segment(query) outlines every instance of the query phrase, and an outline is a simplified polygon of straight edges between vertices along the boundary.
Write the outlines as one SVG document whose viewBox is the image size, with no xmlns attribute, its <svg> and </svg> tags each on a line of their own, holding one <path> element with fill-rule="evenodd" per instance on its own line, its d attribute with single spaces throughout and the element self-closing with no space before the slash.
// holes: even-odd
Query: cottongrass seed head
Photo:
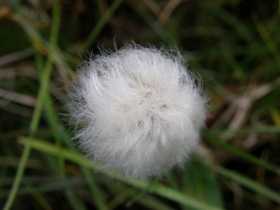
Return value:
<svg viewBox="0 0 280 210">
<path fill-rule="evenodd" d="M 201 94 L 201 89 L 195 85 L 195 81 L 178 53 L 170 53 L 164 50 L 160 50 L 150 47 L 142 47 L 134 43 L 114 52 L 101 52 L 101 55 L 93 57 L 78 70 L 78 79 L 72 85 L 72 89 L 69 93 L 70 100 L 67 107 L 71 117 L 71 122 L 76 128 L 75 138 L 79 148 L 83 151 L 94 161 L 99 163 L 103 168 L 119 172 L 130 178 L 138 178 L 143 179 L 153 176 L 160 176 L 174 166 L 183 164 L 198 143 L 200 130 L 204 125 L 204 121 L 206 116 L 205 99 Z"/>
</svg>

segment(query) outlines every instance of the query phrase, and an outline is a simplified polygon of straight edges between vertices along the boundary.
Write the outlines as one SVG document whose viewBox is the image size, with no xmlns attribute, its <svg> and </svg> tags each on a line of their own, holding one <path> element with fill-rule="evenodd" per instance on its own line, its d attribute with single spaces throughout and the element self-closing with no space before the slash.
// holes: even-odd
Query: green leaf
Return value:
<svg viewBox="0 0 280 210">
<path fill-rule="evenodd" d="M 215 175 L 210 169 L 207 165 L 192 161 L 190 161 L 186 166 L 186 170 L 184 174 L 184 180 L 183 187 L 184 191 L 205 202 L 210 203 L 216 206 L 223 208 L 223 203 L 222 198 L 217 180 Z"/>
</svg>

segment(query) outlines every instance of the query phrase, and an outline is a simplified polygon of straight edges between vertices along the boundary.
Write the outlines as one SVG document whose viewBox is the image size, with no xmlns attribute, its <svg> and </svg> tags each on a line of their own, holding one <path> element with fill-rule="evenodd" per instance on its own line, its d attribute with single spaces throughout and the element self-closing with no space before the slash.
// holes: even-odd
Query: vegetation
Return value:
<svg viewBox="0 0 280 210">
<path fill-rule="evenodd" d="M 133 1 L 129 0 L 59 1 L 4 0 L 0 5 L 0 144 L 0 206 L 4 209 L 125 209 L 199 209 L 203 210 L 220 209 L 280 209 L 280 140 L 280 25 L 279 1 L 203 0 L 199 1 L 185 0 L 147 0 Z M 118 48 L 132 40 L 140 44 L 150 44 L 158 47 L 177 48 L 188 62 L 189 69 L 204 80 L 204 88 L 209 98 L 209 116 L 206 122 L 207 127 L 202 135 L 202 140 L 195 153 L 183 169 L 176 168 L 160 179 L 154 179 L 147 181 L 131 181 L 118 174 L 103 170 L 96 164 L 91 165 L 84 155 L 77 150 L 71 139 L 73 129 L 63 117 L 65 101 L 65 94 L 70 82 L 75 76 L 75 70 L 86 58 L 98 53 L 98 45 L 111 49 Z"/>
</svg>

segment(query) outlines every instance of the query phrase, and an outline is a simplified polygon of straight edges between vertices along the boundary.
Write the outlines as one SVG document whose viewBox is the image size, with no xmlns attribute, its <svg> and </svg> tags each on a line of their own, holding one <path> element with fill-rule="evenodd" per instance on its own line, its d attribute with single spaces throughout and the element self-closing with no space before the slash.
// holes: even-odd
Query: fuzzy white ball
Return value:
<svg viewBox="0 0 280 210">
<path fill-rule="evenodd" d="M 159 176 L 174 166 L 183 164 L 199 141 L 199 134 L 206 116 L 205 101 L 200 88 L 196 86 L 194 80 L 188 71 L 180 55 L 171 54 L 163 50 L 158 50 L 150 47 L 146 48 L 133 44 L 114 52 L 105 52 L 89 60 L 83 67 L 78 70 L 78 80 L 72 84 L 72 90 L 69 94 L 71 100 L 67 106 L 72 116 L 71 121 L 77 126 L 75 137 L 79 146 L 92 160 L 100 163 L 103 168 L 120 172 L 129 177 L 145 179 L 151 176 Z"/>
</svg>

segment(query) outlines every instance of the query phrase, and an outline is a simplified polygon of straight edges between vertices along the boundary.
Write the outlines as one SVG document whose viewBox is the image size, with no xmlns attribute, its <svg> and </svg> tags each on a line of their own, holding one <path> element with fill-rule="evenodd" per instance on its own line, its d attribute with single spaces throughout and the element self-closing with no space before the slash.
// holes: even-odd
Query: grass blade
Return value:
<svg viewBox="0 0 280 210">
<path fill-rule="evenodd" d="M 149 182 L 137 180 L 129 180 L 125 177 L 117 173 L 116 173 L 102 169 L 96 164 L 91 164 L 90 160 L 87 159 L 82 155 L 76 152 L 71 151 L 66 149 L 62 149 L 62 156 L 66 159 L 73 162 L 83 166 L 89 166 L 93 169 L 100 172 L 105 174 L 111 177 L 127 183 L 132 184 L 136 187 L 149 191 L 166 198 L 174 201 L 188 206 L 198 210 L 219 210 L 220 208 L 214 206 L 193 198 L 182 193 L 174 190 L 165 186 L 158 184 L 153 184 Z M 28 144 L 28 142 L 31 142 L 31 147 L 37 150 L 50 154 L 57 156 L 59 151 L 53 144 L 47 143 L 40 140 L 35 140 L 31 141 L 31 138 L 21 137 L 20 142 L 22 144 Z"/>
<path fill-rule="evenodd" d="M 248 188 L 254 191 L 259 194 L 264 196 L 280 204 L 280 194 L 279 194 L 260 184 L 246 177 L 227 169 L 223 167 L 221 167 L 217 165 L 211 164 L 210 166 L 215 172 L 220 174 Z"/>
<path fill-rule="evenodd" d="M 94 29 L 90 34 L 87 39 L 83 45 L 83 47 L 80 52 L 82 53 L 82 54 L 86 52 L 90 46 L 95 40 L 100 33 L 103 28 L 115 11 L 118 8 L 122 2 L 122 0 L 115 0 L 111 6 L 106 12 L 104 15 L 98 23 Z"/>
<path fill-rule="evenodd" d="M 272 165 L 252 155 L 247 152 L 243 151 L 240 149 L 226 142 L 221 140 L 215 135 L 209 133 L 205 133 L 206 139 L 211 142 L 217 145 L 218 146 L 230 151 L 238 156 L 243 158 L 247 161 L 253 163 L 262 167 L 278 175 L 280 175 L 280 173 L 279 169 Z"/>
<path fill-rule="evenodd" d="M 32 119 L 30 126 L 30 131 L 32 136 L 35 131 L 36 131 L 38 126 L 41 113 L 45 96 L 46 95 L 47 87 L 50 77 L 52 69 L 52 64 L 50 60 L 48 59 L 43 73 L 39 91 L 36 103 L 36 106 L 33 114 Z M 29 142 L 29 143 L 25 145 L 23 153 L 16 174 L 15 179 L 13 183 L 11 191 L 7 200 L 4 207 L 4 210 L 8 210 L 10 209 L 15 198 L 22 178 L 24 173 L 25 168 L 31 149 L 31 145 L 32 141 Z M 54 14 L 53 17 L 53 22 L 54 22 L 51 33 L 51 52 L 53 48 L 54 48 L 57 37 L 58 29 L 59 31 L 60 12 L 60 8 L 59 1 L 57 0 L 53 3 Z"/>
</svg>

